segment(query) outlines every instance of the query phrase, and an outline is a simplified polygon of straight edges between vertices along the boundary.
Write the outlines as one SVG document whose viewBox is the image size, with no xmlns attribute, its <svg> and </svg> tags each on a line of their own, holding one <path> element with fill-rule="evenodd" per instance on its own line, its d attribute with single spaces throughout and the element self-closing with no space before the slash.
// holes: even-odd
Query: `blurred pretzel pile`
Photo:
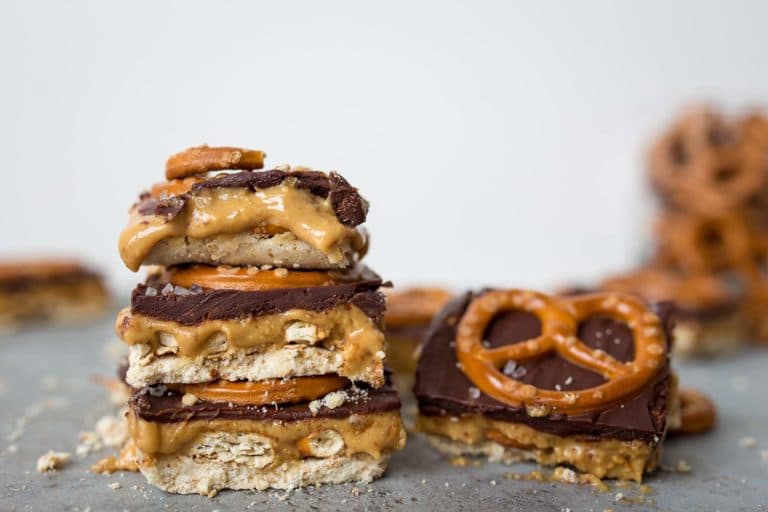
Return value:
<svg viewBox="0 0 768 512">
<path fill-rule="evenodd" d="M 662 210 L 657 216 L 654 228 L 656 246 L 650 265 L 686 278 L 714 277 L 738 284 L 749 338 L 768 343 L 768 228 L 768 119 L 759 113 L 730 118 L 707 108 L 698 108 L 682 116 L 651 148 L 648 161 L 649 177 L 654 190 L 661 200 Z"/>
</svg>

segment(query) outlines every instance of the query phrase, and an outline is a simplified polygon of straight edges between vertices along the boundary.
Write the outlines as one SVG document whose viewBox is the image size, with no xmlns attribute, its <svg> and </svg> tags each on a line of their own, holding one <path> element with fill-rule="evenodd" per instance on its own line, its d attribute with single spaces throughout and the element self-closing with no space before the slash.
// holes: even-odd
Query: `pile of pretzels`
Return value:
<svg viewBox="0 0 768 512">
<path fill-rule="evenodd" d="M 755 112 L 739 117 L 727 117 L 709 108 L 697 108 L 686 113 L 651 147 L 648 160 L 648 170 L 651 186 L 663 205 L 654 225 L 655 247 L 651 265 L 687 276 L 712 276 L 739 281 L 743 289 L 744 311 L 752 338 L 768 343 L 768 213 L 768 118 Z"/>
</svg>

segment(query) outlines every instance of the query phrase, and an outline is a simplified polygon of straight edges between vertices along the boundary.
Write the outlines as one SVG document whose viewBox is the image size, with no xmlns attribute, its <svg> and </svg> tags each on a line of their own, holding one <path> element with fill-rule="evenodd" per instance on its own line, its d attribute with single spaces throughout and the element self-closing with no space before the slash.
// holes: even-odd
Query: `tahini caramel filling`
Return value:
<svg viewBox="0 0 768 512">
<path fill-rule="evenodd" d="M 398 410 L 384 413 L 368 414 L 354 414 L 344 419 L 322 418 L 291 422 L 283 422 L 271 420 L 221 420 L 168 423 L 157 423 L 145 421 L 132 412 L 128 414 L 130 433 L 138 449 L 146 456 L 153 457 L 177 453 L 193 445 L 205 434 L 223 432 L 256 434 L 269 439 L 273 456 L 270 465 L 279 466 L 282 461 L 297 460 L 303 457 L 299 449 L 299 443 L 304 439 L 318 432 L 329 430 L 337 432 L 344 441 L 343 455 L 367 454 L 379 460 L 382 455 L 403 448 L 405 441 L 405 434 Z"/>
<path fill-rule="evenodd" d="M 122 310 L 118 316 L 116 326 L 118 336 L 129 345 L 148 344 L 157 356 L 169 354 L 190 358 L 219 356 L 229 351 L 244 350 L 250 353 L 259 353 L 277 349 L 290 344 L 318 346 L 339 352 L 343 358 L 343 365 L 340 373 L 344 375 L 356 375 L 372 364 L 373 358 L 378 365 L 381 360 L 376 356 L 384 348 L 384 336 L 371 319 L 356 306 L 346 305 L 321 312 L 296 309 L 277 314 L 229 320 L 208 320 L 192 326 L 186 326 L 175 322 L 160 320 L 140 314 L 132 314 L 129 307 Z"/>
<path fill-rule="evenodd" d="M 566 463 L 572 465 L 581 471 L 593 474 L 599 478 L 607 477 L 642 482 L 643 473 L 655 469 L 658 462 L 659 448 L 641 440 L 629 441 L 622 441 L 614 439 L 605 439 L 598 441 L 587 441 L 574 437 L 562 437 L 538 431 L 526 425 L 492 420 L 479 415 L 469 415 L 458 418 L 446 416 L 430 416 L 418 415 L 417 429 L 422 432 L 446 437 L 451 440 L 470 445 L 477 445 L 490 440 L 508 448 L 518 449 L 527 452 L 540 464 L 553 465 Z"/>
<path fill-rule="evenodd" d="M 253 191 L 246 189 L 224 188 L 202 190 L 190 195 L 184 208 L 177 216 L 169 220 L 163 216 L 142 216 L 134 208 L 129 224 L 122 233 L 119 242 L 119 248 L 122 259 L 131 270 L 138 270 L 142 262 L 157 243 L 167 238 L 178 237 L 204 238 L 221 234 L 230 234 L 249 231 L 259 225 L 269 225 L 288 230 L 301 240 L 325 254 L 333 264 L 344 259 L 344 245 L 351 242 L 354 249 L 361 249 L 364 244 L 363 238 L 357 230 L 343 225 L 339 221 L 328 198 L 324 199 L 309 192 L 295 187 L 295 180 L 289 179 L 274 187 Z"/>
</svg>

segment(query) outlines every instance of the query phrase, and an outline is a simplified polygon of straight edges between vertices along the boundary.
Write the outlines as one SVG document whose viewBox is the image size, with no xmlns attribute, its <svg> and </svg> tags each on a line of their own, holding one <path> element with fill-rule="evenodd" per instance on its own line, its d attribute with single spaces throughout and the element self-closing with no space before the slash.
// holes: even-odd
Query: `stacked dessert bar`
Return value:
<svg viewBox="0 0 768 512">
<path fill-rule="evenodd" d="M 130 307 L 120 312 L 115 329 L 130 348 L 126 381 L 134 390 L 130 400 L 129 423 L 140 470 L 152 484 L 172 492 L 211 495 L 222 489 L 294 488 L 303 485 L 371 480 L 383 474 L 388 456 L 405 445 L 398 395 L 385 377 L 382 323 L 385 307 L 381 278 L 358 262 L 368 248 L 363 224 L 369 204 L 339 174 L 284 167 L 262 172 L 263 154 L 258 151 L 202 146 L 172 156 L 166 165 L 166 182 L 154 185 L 131 209 L 131 219 L 120 240 L 121 257 L 131 270 L 152 263 L 148 279 L 133 290 Z"/>
</svg>

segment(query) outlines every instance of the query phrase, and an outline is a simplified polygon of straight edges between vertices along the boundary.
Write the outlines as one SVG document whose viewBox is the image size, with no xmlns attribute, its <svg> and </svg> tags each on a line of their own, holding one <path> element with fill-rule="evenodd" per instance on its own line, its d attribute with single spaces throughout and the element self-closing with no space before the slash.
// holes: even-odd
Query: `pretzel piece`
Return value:
<svg viewBox="0 0 768 512">
<path fill-rule="evenodd" d="M 263 151 L 257 150 L 251 150 L 233 147 L 210 147 L 206 145 L 193 147 L 173 155 L 166 161 L 166 176 L 168 180 L 184 178 L 214 170 L 253 170 L 263 168 L 265 155 Z"/>
<path fill-rule="evenodd" d="M 757 116 L 748 117 L 739 122 L 730 122 L 708 109 L 700 109 L 687 114 L 663 137 L 652 147 L 649 157 L 649 168 L 651 181 L 669 203 L 685 209 L 701 213 L 723 213 L 741 205 L 766 185 L 768 165 L 765 152 L 765 120 Z"/>
<path fill-rule="evenodd" d="M 196 384 L 172 384 L 167 387 L 185 393 L 189 393 L 202 400 L 213 402 L 227 402 L 258 406 L 268 404 L 302 402 L 316 399 L 334 391 L 345 388 L 350 382 L 345 378 L 335 375 L 297 377 L 290 379 L 270 379 L 253 382 L 233 382 L 220 380 L 208 383 Z"/>
<path fill-rule="evenodd" d="M 704 394 L 696 390 L 688 388 L 684 388 L 679 391 L 682 421 L 680 428 L 676 432 L 684 434 L 698 434 L 708 431 L 713 427 L 716 420 L 716 410 L 712 401 Z"/>
<path fill-rule="evenodd" d="M 530 416 L 545 416 L 551 411 L 572 415 L 610 407 L 645 386 L 657 373 L 664 364 L 667 356 L 667 344 L 660 321 L 640 300 L 629 295 L 600 293 L 569 297 L 555 297 L 535 292 L 521 290 L 488 291 L 470 302 L 457 327 L 456 355 L 463 372 L 484 393 L 501 402 L 517 407 L 525 406 Z M 587 368 L 603 376 L 607 382 L 595 387 L 572 392 L 565 392 L 540 389 L 507 376 L 499 370 L 509 359 L 518 363 L 551 353 L 555 353 L 574 364 Z M 635 358 L 624 364 L 601 350 L 592 349 L 577 338 L 579 322 L 595 314 L 611 316 L 628 324 L 633 332 L 635 343 Z M 541 335 L 536 338 L 505 346 L 490 349 L 483 347 L 483 338 L 486 328 L 497 314 L 518 309 L 534 314 L 541 322 Z"/>
</svg>

